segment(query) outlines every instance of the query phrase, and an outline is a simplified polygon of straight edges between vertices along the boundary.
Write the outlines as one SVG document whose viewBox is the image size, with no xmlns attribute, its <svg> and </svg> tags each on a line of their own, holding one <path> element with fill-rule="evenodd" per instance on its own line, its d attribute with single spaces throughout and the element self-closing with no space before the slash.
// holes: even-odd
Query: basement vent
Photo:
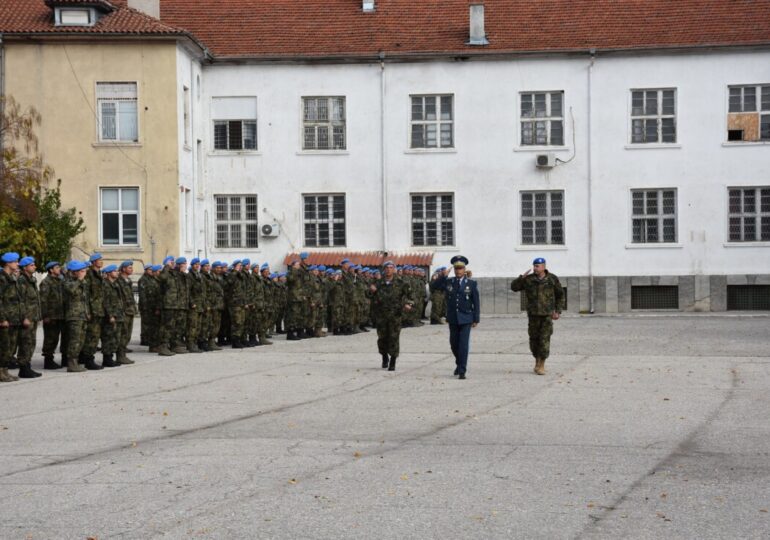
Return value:
<svg viewBox="0 0 770 540">
<path fill-rule="evenodd" d="M 527 300 L 525 294 L 520 294 L 520 308 L 522 312 L 526 311 L 527 307 Z M 562 287 L 564 294 L 564 306 L 563 311 L 567 311 L 568 307 L 568 298 L 567 287 Z"/>
<path fill-rule="evenodd" d="M 658 310 L 679 309 L 679 303 L 678 286 L 631 286 L 631 309 L 638 310 Z"/>
<path fill-rule="evenodd" d="M 727 285 L 727 310 L 770 310 L 770 285 Z"/>
</svg>

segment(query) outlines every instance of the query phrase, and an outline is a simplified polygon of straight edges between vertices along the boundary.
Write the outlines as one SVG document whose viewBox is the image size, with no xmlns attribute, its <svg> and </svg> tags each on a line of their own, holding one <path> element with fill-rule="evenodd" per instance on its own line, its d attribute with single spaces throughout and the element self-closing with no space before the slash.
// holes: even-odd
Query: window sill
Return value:
<svg viewBox="0 0 770 540">
<path fill-rule="evenodd" d="M 146 251 L 140 246 L 134 246 L 136 245 L 129 246 L 103 245 L 98 247 L 101 252 L 123 252 L 140 253 Z"/>
<path fill-rule="evenodd" d="M 306 156 L 310 155 L 317 156 L 330 156 L 349 155 L 349 151 L 345 150 L 303 150 L 298 152 L 297 150 L 296 155 L 301 156 Z"/>
<path fill-rule="evenodd" d="M 420 252 L 430 250 L 436 252 L 451 252 L 458 251 L 457 246 L 451 245 L 453 246 L 446 245 L 448 246 L 441 246 L 419 245 L 411 245 L 412 249 L 416 251 L 419 250 Z"/>
<path fill-rule="evenodd" d="M 763 146 L 770 146 L 770 141 L 745 141 L 747 142 L 739 141 L 733 142 L 723 142 L 721 147 L 742 147 Z"/>
<path fill-rule="evenodd" d="M 752 242 L 735 242 L 723 243 L 724 248 L 742 248 L 765 247 L 770 247 L 770 241 L 754 241 Z"/>
<path fill-rule="evenodd" d="M 313 246 L 303 245 L 303 250 L 344 250 L 348 247 L 345 245 L 323 246 Z"/>
<path fill-rule="evenodd" d="M 411 148 L 404 151 L 405 154 L 448 154 L 457 153 L 457 148 Z"/>
<path fill-rule="evenodd" d="M 682 145 L 678 143 L 638 143 L 634 144 L 627 144 L 623 147 L 628 150 L 653 149 L 681 149 Z"/>
<path fill-rule="evenodd" d="M 514 247 L 514 251 L 567 251 L 568 247 L 565 245 L 519 245 Z"/>
<path fill-rule="evenodd" d="M 568 147 L 564 146 L 517 146 L 513 148 L 514 152 L 565 152 L 572 150 Z"/>
<path fill-rule="evenodd" d="M 192 152 L 192 147 L 188 144 L 184 144 L 183 146 L 183 150 L 187 152 Z"/>
<path fill-rule="evenodd" d="M 680 243 L 633 243 L 631 244 L 626 244 L 625 247 L 627 249 L 682 249 L 683 245 Z"/>
<path fill-rule="evenodd" d="M 130 142 L 126 141 L 126 142 L 117 141 L 115 142 L 93 142 L 91 147 L 100 148 L 123 147 L 142 147 L 144 144 L 137 142 Z"/>
<path fill-rule="evenodd" d="M 238 253 L 246 251 L 250 253 L 259 253 L 262 251 L 258 248 L 222 248 L 215 247 L 211 248 L 211 252 L 226 253 Z"/>
<path fill-rule="evenodd" d="M 230 150 L 226 151 L 210 151 L 207 156 L 214 157 L 227 157 L 250 156 L 258 156 L 262 155 L 262 152 L 258 150 L 249 150 L 245 151 L 239 150 Z"/>
</svg>

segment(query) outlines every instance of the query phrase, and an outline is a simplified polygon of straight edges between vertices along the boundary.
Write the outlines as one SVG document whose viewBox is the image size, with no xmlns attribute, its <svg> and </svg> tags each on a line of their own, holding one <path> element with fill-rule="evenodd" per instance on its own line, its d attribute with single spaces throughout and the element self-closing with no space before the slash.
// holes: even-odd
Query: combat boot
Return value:
<svg viewBox="0 0 770 540">
<path fill-rule="evenodd" d="M 103 358 L 102 367 L 109 368 L 115 367 L 119 367 L 120 363 L 113 359 L 113 355 L 111 354 L 103 354 Z"/>
<path fill-rule="evenodd" d="M 546 373 L 544 366 L 545 362 L 545 359 L 536 358 L 536 364 L 534 370 L 534 372 L 538 375 L 545 375 Z"/>
<path fill-rule="evenodd" d="M 182 344 L 178 344 L 172 349 L 174 353 L 181 354 L 185 354 L 189 352 L 187 348 L 183 345 Z"/>
<path fill-rule="evenodd" d="M 244 347 L 239 337 L 233 336 L 231 340 L 231 347 L 234 349 L 243 349 Z"/>
<path fill-rule="evenodd" d="M 78 359 L 70 358 L 72 359 L 68 359 L 67 366 L 67 373 L 77 373 L 86 371 L 87 369 L 80 364 Z"/>
<path fill-rule="evenodd" d="M 94 357 L 89 355 L 85 363 L 85 368 L 88 370 L 102 370 L 103 368 L 102 366 L 98 365 L 95 361 Z"/>
<path fill-rule="evenodd" d="M 364 332 L 369 332 L 369 330 L 367 329 L 365 324 L 361 324 L 360 326 L 359 324 L 359 329 Z"/>
<path fill-rule="evenodd" d="M 18 378 L 36 378 L 41 376 L 42 374 L 31 369 L 30 363 L 20 364 Z"/>
<path fill-rule="evenodd" d="M 395 356 L 391 356 L 390 359 L 388 367 L 388 371 L 395 371 L 397 357 Z"/>
<path fill-rule="evenodd" d="M 77 362 L 82 365 L 84 365 L 86 362 L 88 358 L 88 355 L 82 352 L 81 352 L 78 357 L 78 358 Z"/>
<path fill-rule="evenodd" d="M 122 365 L 130 365 L 135 363 L 134 361 L 130 359 L 126 356 L 125 352 L 119 352 L 117 355 L 117 362 Z"/>
<path fill-rule="evenodd" d="M 293 330 L 289 329 L 287 335 L 287 340 L 296 341 L 294 340 L 299 340 L 302 338 L 298 336 L 298 332 L 297 330 Z"/>
<path fill-rule="evenodd" d="M 350 333 L 353 334 L 358 334 L 363 332 L 355 325 L 354 324 L 351 328 Z"/>
<path fill-rule="evenodd" d="M 324 332 L 322 328 L 316 328 L 314 332 L 314 337 L 319 338 L 326 337 L 326 332 Z"/>
<path fill-rule="evenodd" d="M 268 339 L 266 334 L 266 336 L 264 337 L 260 337 L 259 342 L 260 345 L 271 345 L 274 343 Z"/>
<path fill-rule="evenodd" d="M 199 350 L 203 352 L 209 352 L 210 350 L 208 346 L 207 341 L 201 340 L 202 341 L 198 341 L 197 345 Z"/>
<path fill-rule="evenodd" d="M 7 368 L 0 368 L 0 383 L 5 382 L 14 382 L 20 380 L 15 376 L 9 373 Z"/>
<path fill-rule="evenodd" d="M 171 350 L 168 346 L 167 344 L 163 344 L 157 347 L 157 351 L 158 355 L 163 356 L 174 356 L 176 353 Z"/>
<path fill-rule="evenodd" d="M 223 349 L 216 343 L 217 342 L 213 338 L 208 341 L 208 349 L 211 351 L 219 351 Z"/>
<path fill-rule="evenodd" d="M 249 339 L 247 343 L 245 345 L 248 347 L 253 347 L 258 346 L 257 336 L 255 335 L 249 335 Z"/>
<path fill-rule="evenodd" d="M 44 369 L 49 370 L 54 370 L 62 368 L 65 364 L 64 360 L 62 361 L 62 365 L 57 364 L 54 360 L 53 355 L 48 355 L 44 357 Z"/>
<path fill-rule="evenodd" d="M 198 348 L 196 343 L 192 341 L 188 341 L 187 345 L 187 349 L 189 353 L 201 353 L 204 351 L 202 351 Z"/>
<path fill-rule="evenodd" d="M 159 353 L 160 349 L 160 347 L 158 346 L 151 346 L 150 348 L 149 346 L 148 352 L 153 353 Z"/>
<path fill-rule="evenodd" d="M 390 360 L 387 354 L 382 354 L 382 368 L 385 369 L 389 367 Z"/>
</svg>

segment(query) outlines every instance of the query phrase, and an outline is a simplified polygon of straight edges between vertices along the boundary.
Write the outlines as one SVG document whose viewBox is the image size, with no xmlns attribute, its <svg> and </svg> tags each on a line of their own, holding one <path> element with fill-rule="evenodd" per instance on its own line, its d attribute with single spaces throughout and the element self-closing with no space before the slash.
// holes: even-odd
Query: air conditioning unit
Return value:
<svg viewBox="0 0 770 540">
<path fill-rule="evenodd" d="M 264 224 L 261 228 L 261 235 L 264 237 L 277 237 L 280 232 L 280 226 L 274 223 L 272 224 Z"/>
<path fill-rule="evenodd" d="M 554 153 L 536 154 L 536 168 L 552 168 L 556 166 L 556 158 Z"/>
</svg>

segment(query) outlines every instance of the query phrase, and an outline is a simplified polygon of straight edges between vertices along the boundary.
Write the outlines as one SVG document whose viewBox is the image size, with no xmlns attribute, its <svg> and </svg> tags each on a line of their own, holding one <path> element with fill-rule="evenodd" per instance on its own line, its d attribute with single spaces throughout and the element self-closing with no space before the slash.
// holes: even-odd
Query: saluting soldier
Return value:
<svg viewBox="0 0 770 540">
<path fill-rule="evenodd" d="M 275 301 L 274 286 L 270 276 L 270 268 L 268 263 L 264 263 L 260 268 L 260 282 L 263 292 L 263 301 L 261 311 L 259 334 L 259 345 L 271 345 L 274 343 L 269 340 L 271 329 L 273 325 L 274 315 L 274 307 Z"/>
<path fill-rule="evenodd" d="M 232 348 L 237 349 L 244 348 L 245 325 L 247 298 L 247 279 L 242 271 L 242 265 L 240 259 L 233 262 L 231 271 L 227 275 L 225 282 L 225 290 L 226 304 L 229 312 L 231 329 L 230 331 Z"/>
<path fill-rule="evenodd" d="M 84 344 L 88 325 L 93 317 L 91 311 L 91 303 L 88 295 L 89 287 L 85 281 L 88 264 L 80 261 L 71 261 L 67 264 L 68 278 L 64 284 L 64 300 L 67 338 L 67 372 L 82 372 L 88 369 L 102 369 L 91 360 L 86 361 L 86 367 L 81 366 L 79 362 L 80 355 Z"/>
<path fill-rule="evenodd" d="M 41 304 L 41 314 L 43 322 L 43 343 L 42 352 L 44 359 L 44 369 L 51 370 L 59 369 L 67 365 L 66 344 L 66 322 L 64 318 L 64 294 L 63 289 L 64 281 L 61 272 L 60 262 L 52 261 L 46 264 L 45 268 L 47 272 L 46 277 L 42 280 L 39 288 Z M 60 365 L 54 361 L 55 351 L 61 340 L 60 352 L 62 356 Z"/>
<path fill-rule="evenodd" d="M 119 367 L 122 363 L 115 359 L 121 346 L 125 329 L 126 308 L 124 294 L 119 283 L 118 267 L 112 264 L 103 268 L 102 272 L 105 278 L 103 285 L 104 291 L 102 303 L 103 311 L 100 316 L 102 327 L 101 333 L 103 362 L 101 367 Z"/>
<path fill-rule="evenodd" d="M 471 327 L 475 328 L 480 321 L 480 302 L 477 283 L 466 275 L 466 266 L 469 260 L 463 256 L 459 255 L 454 257 L 450 261 L 454 269 L 454 277 L 446 279 L 445 289 L 447 312 L 447 320 L 450 332 L 450 347 L 455 358 L 456 366 L 454 373 L 460 379 L 465 379 L 466 375 Z"/>
<path fill-rule="evenodd" d="M 158 354 L 162 356 L 171 356 L 176 354 L 175 348 L 181 344 L 176 343 L 177 329 L 177 311 L 186 309 L 186 291 L 184 300 L 180 300 L 181 293 L 180 284 L 174 273 L 175 259 L 170 255 L 163 260 L 163 268 L 158 274 L 158 280 L 160 285 L 161 303 L 161 322 L 159 340 Z"/>
<path fill-rule="evenodd" d="M 556 275 L 549 272 L 546 268 L 546 260 L 540 257 L 533 260 L 533 268 L 527 270 L 511 283 L 511 290 L 524 292 L 526 299 L 528 319 L 528 329 L 530 349 L 535 359 L 535 365 L 534 372 L 538 375 L 545 375 L 545 362 L 550 352 L 550 338 L 553 332 L 553 321 L 559 319 L 564 306 L 564 291 Z"/>
<path fill-rule="evenodd" d="M 139 303 L 141 322 L 147 345 L 149 346 L 149 352 L 160 353 L 161 316 L 163 301 L 160 282 L 158 279 L 158 275 L 163 268 L 163 265 L 152 265 L 139 281 Z"/>
<path fill-rule="evenodd" d="M 10 374 L 8 370 L 11 364 L 11 360 L 17 348 L 21 326 L 24 323 L 20 290 L 17 281 L 17 276 L 19 260 L 19 255 L 13 251 L 2 254 L 2 272 L 0 272 L 0 382 L 11 382 L 18 381 L 18 377 Z"/>
<path fill-rule="evenodd" d="M 445 279 L 448 274 L 448 269 L 444 265 L 435 270 L 429 285 L 431 309 L 430 314 L 430 323 L 433 325 L 444 324 L 442 320 L 446 315 L 445 291 L 441 287 L 445 286 Z"/>
<path fill-rule="evenodd" d="M 146 292 L 146 287 L 152 279 L 153 273 L 153 265 L 149 264 L 144 267 L 144 271 L 137 284 L 139 299 L 138 305 L 140 316 L 140 345 L 145 346 L 151 346 L 149 342 L 149 334 L 150 332 L 149 319 L 145 316 L 147 312 L 147 307 L 145 304 L 148 300 Z M 150 351 L 154 352 L 158 351 Z"/>
<path fill-rule="evenodd" d="M 382 368 L 386 368 L 390 371 L 394 371 L 400 350 L 400 333 L 404 314 L 409 314 L 413 309 L 414 303 L 409 285 L 405 280 L 395 274 L 395 264 L 391 261 L 385 261 L 384 266 L 384 276 L 379 281 L 370 285 L 368 293 L 375 307 L 376 312 L 378 340 L 378 349 L 382 358 Z"/>
<path fill-rule="evenodd" d="M 286 322 L 288 334 L 287 335 L 287 340 L 299 340 L 305 338 L 304 325 L 304 308 L 308 300 L 305 285 L 304 275 L 305 271 L 300 265 L 300 260 L 296 259 L 290 263 L 288 271 L 287 281 L 288 291 L 288 302 Z"/>
</svg>

